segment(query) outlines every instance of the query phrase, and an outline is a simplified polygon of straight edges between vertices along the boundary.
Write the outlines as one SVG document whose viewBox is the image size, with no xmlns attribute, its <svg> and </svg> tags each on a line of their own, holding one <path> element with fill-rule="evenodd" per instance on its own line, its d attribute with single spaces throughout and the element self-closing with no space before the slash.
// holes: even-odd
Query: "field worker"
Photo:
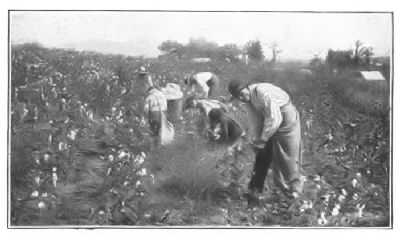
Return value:
<svg viewBox="0 0 400 234">
<path fill-rule="evenodd" d="M 197 109 L 199 113 L 199 116 L 198 129 L 201 134 L 205 129 L 209 129 L 209 112 L 213 109 L 220 109 L 225 111 L 229 111 L 227 105 L 220 101 L 216 100 L 201 98 L 196 98 L 195 96 L 191 96 L 186 100 L 184 105 L 183 108 L 184 111 L 190 109 Z"/>
<path fill-rule="evenodd" d="M 164 94 L 166 96 L 167 102 L 167 118 L 170 122 L 174 124 L 178 122 L 181 118 L 182 103 L 183 93 L 180 86 L 174 83 L 168 83 L 165 88 L 161 88 L 161 90 Z"/>
<path fill-rule="evenodd" d="M 268 83 L 249 84 L 241 80 L 232 80 L 228 87 L 229 92 L 236 98 L 247 103 L 255 109 L 255 113 L 262 115 L 263 119 L 263 126 L 259 138 L 253 141 L 253 145 L 255 149 L 256 157 L 251 180 L 249 186 L 250 194 L 249 201 L 249 205 L 254 205 L 258 200 L 258 195 L 263 192 L 268 169 L 273 161 L 273 180 L 275 185 L 280 188 L 289 198 L 295 198 L 302 191 L 302 185 L 300 179 L 299 163 L 301 134 L 300 129 L 300 118 L 295 106 L 291 103 L 289 95 L 280 88 Z"/>
<path fill-rule="evenodd" d="M 155 140 L 155 145 L 165 145 L 169 143 L 173 140 L 174 135 L 174 131 L 173 126 L 166 118 L 167 105 L 167 100 L 163 92 L 155 88 L 154 88 L 152 80 L 148 73 L 147 73 L 144 68 L 138 70 L 138 78 L 146 91 L 143 110 L 146 117 L 147 117 L 151 132 Z"/>
<path fill-rule="evenodd" d="M 199 72 L 201 73 L 192 74 L 185 77 L 184 83 L 190 88 L 190 92 L 195 93 L 199 93 L 200 97 L 207 98 L 215 98 L 218 96 L 219 86 L 220 81 L 218 76 L 213 73 L 209 72 Z"/>
<path fill-rule="evenodd" d="M 240 149 L 242 144 L 241 140 L 245 133 L 244 129 L 239 120 L 232 114 L 224 110 L 219 108 L 220 109 L 212 109 L 209 113 L 210 126 L 211 134 L 211 139 L 221 143 L 225 143 L 229 145 L 229 147 L 233 148 Z"/>
</svg>

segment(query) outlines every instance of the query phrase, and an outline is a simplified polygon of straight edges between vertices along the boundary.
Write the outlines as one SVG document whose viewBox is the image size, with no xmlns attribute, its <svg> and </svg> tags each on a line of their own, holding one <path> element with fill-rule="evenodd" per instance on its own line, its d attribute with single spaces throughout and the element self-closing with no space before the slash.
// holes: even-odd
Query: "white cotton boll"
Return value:
<svg viewBox="0 0 400 234">
<path fill-rule="evenodd" d="M 67 137 L 71 140 L 75 140 L 76 139 L 77 131 L 73 130 L 72 130 L 68 133 Z"/>
<path fill-rule="evenodd" d="M 50 156 L 48 153 L 45 153 L 43 156 L 44 161 L 48 162 L 47 161 L 49 160 Z"/>
<path fill-rule="evenodd" d="M 360 179 L 362 175 L 360 172 L 359 172 L 355 175 Z"/>
<path fill-rule="evenodd" d="M 337 216 L 339 214 L 340 206 L 339 204 L 336 204 L 332 211 L 332 216 Z"/>
<path fill-rule="evenodd" d="M 58 147 L 59 151 L 62 151 L 64 147 L 63 146 L 64 143 L 63 142 L 59 142 Z"/>
<path fill-rule="evenodd" d="M 309 129 L 311 124 L 310 120 L 307 120 L 306 123 L 307 129 Z"/>
<path fill-rule="evenodd" d="M 357 203 L 357 207 L 356 205 L 358 212 L 357 211 L 358 215 L 358 218 L 361 218 L 363 213 L 363 209 L 365 208 L 365 204 L 362 205 L 358 204 Z"/>
<path fill-rule="evenodd" d="M 345 196 L 341 194 L 340 196 L 339 194 L 338 201 L 343 201 L 345 198 Z"/>
<path fill-rule="evenodd" d="M 300 206 L 300 211 L 303 212 L 308 209 L 311 209 L 313 205 L 312 202 L 305 200 L 304 202 L 303 200 L 301 207 Z"/>
<path fill-rule="evenodd" d="M 41 181 L 39 176 L 35 176 L 35 182 L 37 185 L 41 185 L 40 184 Z"/>
<path fill-rule="evenodd" d="M 330 197 L 330 194 L 324 194 L 326 195 L 322 195 L 321 198 L 325 201 L 329 201 Z"/>
<path fill-rule="evenodd" d="M 356 187 L 358 182 L 357 181 L 355 178 L 353 179 L 352 179 L 351 183 L 354 188 Z"/>
<path fill-rule="evenodd" d="M 352 198 L 354 199 L 352 200 L 358 200 L 359 197 L 357 193 L 355 193 Z"/>
<path fill-rule="evenodd" d="M 148 175 L 147 174 L 147 172 L 145 168 L 142 168 L 137 174 L 137 175 L 142 176 Z"/>
<path fill-rule="evenodd" d="M 47 197 L 48 195 L 46 192 L 44 194 L 43 192 L 41 196 L 43 197 Z"/>
<path fill-rule="evenodd" d="M 123 185 L 125 186 L 129 185 L 129 181 L 124 181 Z"/>
<path fill-rule="evenodd" d="M 93 120 L 93 112 L 91 111 L 87 111 L 86 114 L 89 120 Z"/>
<path fill-rule="evenodd" d="M 102 210 L 100 210 L 99 213 L 99 215 L 104 215 L 105 212 Z"/>
<path fill-rule="evenodd" d="M 55 187 L 57 187 L 57 183 L 58 177 L 56 172 L 55 171 L 52 175 L 52 180 L 54 188 Z"/>
<path fill-rule="evenodd" d="M 141 182 L 140 181 L 136 181 L 136 185 L 135 183 L 136 187 L 137 188 L 140 186 Z"/>
<path fill-rule="evenodd" d="M 140 155 L 144 158 L 146 158 L 146 154 L 143 152 L 141 152 Z"/>
<path fill-rule="evenodd" d="M 38 208 L 42 209 L 45 208 L 46 208 L 46 206 L 44 202 L 40 201 L 38 204 Z"/>
<path fill-rule="evenodd" d="M 108 157 L 108 160 L 111 162 L 115 161 L 114 160 L 114 156 L 110 154 Z"/>
<path fill-rule="evenodd" d="M 117 157 L 120 159 L 125 157 L 126 156 L 127 156 L 126 152 L 122 150 L 121 152 L 120 150 Z"/>
<path fill-rule="evenodd" d="M 143 164 L 145 160 L 144 159 L 143 157 L 139 156 L 138 158 L 137 156 L 134 162 L 136 165 L 137 166 L 139 166 Z"/>
<path fill-rule="evenodd" d="M 48 141 L 49 144 L 51 144 L 52 140 L 52 134 L 49 134 Z M 50 124 L 51 124 L 51 123 L 50 122 Z"/>
<path fill-rule="evenodd" d="M 318 182 L 321 181 L 321 177 L 318 175 L 316 175 L 313 180 Z"/>
<path fill-rule="evenodd" d="M 341 191 L 344 196 L 347 196 L 348 194 L 348 192 L 343 188 L 342 187 Z"/>
<path fill-rule="evenodd" d="M 319 225 L 324 225 L 328 223 L 327 219 L 325 217 L 325 212 L 321 212 L 320 217 L 317 221 Z"/>
<path fill-rule="evenodd" d="M 123 122 L 123 119 L 119 119 L 117 122 L 120 124 L 124 123 Z"/>
<path fill-rule="evenodd" d="M 39 192 L 37 191 L 35 191 L 31 193 L 31 197 L 38 197 L 39 196 Z"/>
</svg>

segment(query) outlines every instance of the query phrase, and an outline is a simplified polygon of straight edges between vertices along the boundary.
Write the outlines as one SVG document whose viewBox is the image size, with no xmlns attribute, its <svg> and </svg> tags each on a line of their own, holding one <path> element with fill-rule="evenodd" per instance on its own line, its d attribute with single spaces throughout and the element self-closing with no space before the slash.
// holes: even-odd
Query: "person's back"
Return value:
<svg viewBox="0 0 400 234">
<path fill-rule="evenodd" d="M 211 135 L 212 139 L 222 143 L 233 144 L 238 141 L 240 137 L 244 135 L 244 130 L 240 122 L 234 115 L 229 113 L 224 110 L 220 109 L 214 109 L 210 111 L 209 115 Z"/>
<path fill-rule="evenodd" d="M 208 98 L 215 98 L 218 96 L 219 84 L 220 83 L 219 78 L 217 75 L 211 72 L 200 72 L 195 74 L 188 77 L 188 80 L 185 81 L 188 86 L 191 87 L 191 92 L 198 93 L 201 97 Z"/>
</svg>

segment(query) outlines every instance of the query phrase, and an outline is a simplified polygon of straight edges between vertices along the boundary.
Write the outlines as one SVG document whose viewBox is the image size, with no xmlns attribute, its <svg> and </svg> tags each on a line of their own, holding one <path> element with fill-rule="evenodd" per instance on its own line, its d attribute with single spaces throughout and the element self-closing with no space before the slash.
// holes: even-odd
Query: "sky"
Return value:
<svg viewBox="0 0 400 234">
<path fill-rule="evenodd" d="M 114 44 L 131 42 L 132 49 L 123 48 L 121 52 L 130 55 L 156 56 L 161 53 L 156 48 L 163 40 L 175 40 L 181 43 L 187 43 L 190 37 L 203 37 L 220 45 L 231 43 L 242 45 L 251 40 L 257 39 L 262 42 L 264 53 L 267 58 L 271 57 L 269 45 L 275 41 L 281 50 L 280 59 L 309 59 L 316 55 L 324 57 L 328 49 L 349 49 L 353 47 L 356 40 L 361 40 L 365 46 L 373 47 L 376 56 L 390 55 L 392 35 L 391 28 L 391 15 L 387 13 L 298 13 L 268 12 L 123 12 L 119 11 L 99 12 L 34 12 L 10 12 L 10 38 L 12 43 L 37 42 L 48 47 L 75 47 L 80 50 L 79 44 L 85 42 L 95 48 L 99 40 L 114 42 Z M 104 50 L 104 44 L 97 49 L 100 51 Z"/>
</svg>

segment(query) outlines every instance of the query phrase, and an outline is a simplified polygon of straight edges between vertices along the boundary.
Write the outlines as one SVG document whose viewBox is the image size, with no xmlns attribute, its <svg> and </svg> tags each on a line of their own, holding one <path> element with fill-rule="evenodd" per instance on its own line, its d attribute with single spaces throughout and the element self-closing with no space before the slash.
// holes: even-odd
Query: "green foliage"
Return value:
<svg viewBox="0 0 400 234">
<path fill-rule="evenodd" d="M 261 42 L 257 40 L 253 40 L 255 41 L 249 41 L 246 46 L 247 52 L 248 55 L 250 60 L 257 62 L 263 61 L 264 60 L 264 56 L 263 51 L 261 46 Z"/>
<path fill-rule="evenodd" d="M 328 52 L 326 59 L 327 64 L 329 65 L 331 69 L 336 68 L 344 68 L 349 67 L 353 65 L 352 60 L 352 54 L 353 54 L 352 50 L 334 50 L 330 49 Z"/>
<path fill-rule="evenodd" d="M 317 78 L 323 78 L 327 75 L 325 63 L 322 59 L 318 57 L 314 57 L 309 63 L 310 70 L 314 73 Z"/>
</svg>

